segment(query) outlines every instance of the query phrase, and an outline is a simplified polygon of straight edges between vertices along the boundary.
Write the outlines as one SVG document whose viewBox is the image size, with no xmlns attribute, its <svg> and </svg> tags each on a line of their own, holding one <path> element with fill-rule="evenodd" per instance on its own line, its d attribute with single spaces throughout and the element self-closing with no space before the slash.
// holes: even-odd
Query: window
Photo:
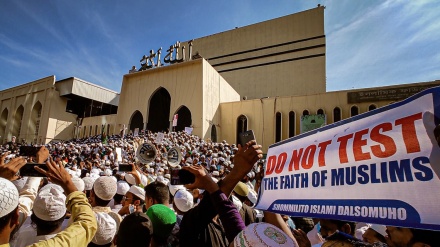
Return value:
<svg viewBox="0 0 440 247">
<path fill-rule="evenodd" d="M 359 110 L 357 106 L 352 106 L 351 109 L 351 116 L 355 116 L 359 114 Z"/>
<path fill-rule="evenodd" d="M 309 115 L 309 111 L 308 110 L 304 110 L 302 115 L 304 116 Z"/>
<path fill-rule="evenodd" d="M 333 122 L 337 122 L 341 120 L 341 109 L 339 107 L 335 107 L 333 110 Z"/>
<path fill-rule="evenodd" d="M 277 112 L 275 118 L 275 129 L 276 127 L 275 136 L 275 142 L 277 142 L 281 141 L 282 137 L 282 114 L 279 112 Z"/>
<path fill-rule="evenodd" d="M 295 134 L 295 113 L 294 111 L 290 111 L 289 114 L 289 137 L 293 137 Z"/>
<path fill-rule="evenodd" d="M 317 114 L 320 115 L 324 115 L 324 111 L 322 109 L 318 109 Z"/>
<path fill-rule="evenodd" d="M 376 109 L 378 107 L 376 105 L 372 104 L 368 107 L 368 111 L 371 111 Z"/>
</svg>

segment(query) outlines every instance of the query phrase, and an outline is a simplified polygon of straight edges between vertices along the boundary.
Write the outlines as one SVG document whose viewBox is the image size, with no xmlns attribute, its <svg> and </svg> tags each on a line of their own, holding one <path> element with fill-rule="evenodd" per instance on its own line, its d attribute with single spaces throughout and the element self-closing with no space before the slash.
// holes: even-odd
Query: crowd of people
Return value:
<svg viewBox="0 0 440 247">
<path fill-rule="evenodd" d="M 20 145 L 13 140 L 1 146 L 0 181 L 0 246 L 22 247 L 27 246 L 184 246 L 299 246 L 303 247 L 320 246 L 390 246 L 395 247 L 440 246 L 440 232 L 330 219 L 313 219 L 281 215 L 252 208 L 257 201 L 259 188 L 264 174 L 264 161 L 261 146 L 252 141 L 243 146 L 225 142 L 212 142 L 184 132 L 173 132 L 162 134 L 141 131 L 137 136 L 129 135 L 98 136 L 61 142 L 53 142 L 40 147 L 34 156 L 24 157 L 19 156 Z M 146 164 L 135 152 L 146 142 L 154 146 L 154 154 Z M 189 184 L 183 185 L 171 183 L 180 169 L 192 173 L 194 180 Z M 31 162 L 46 165 L 33 167 L 42 175 L 35 177 L 20 176 L 20 168 Z M 177 162 L 170 162 L 168 152 L 177 146 L 183 158 Z M 119 167 L 128 164 L 131 168 L 125 172 L 119 171 Z"/>
</svg>

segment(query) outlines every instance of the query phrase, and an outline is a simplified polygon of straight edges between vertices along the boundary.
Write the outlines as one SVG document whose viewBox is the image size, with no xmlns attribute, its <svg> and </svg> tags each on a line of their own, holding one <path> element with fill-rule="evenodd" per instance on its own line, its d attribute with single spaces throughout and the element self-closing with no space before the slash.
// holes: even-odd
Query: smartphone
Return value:
<svg viewBox="0 0 440 247">
<path fill-rule="evenodd" d="M 23 177 L 46 177 L 45 175 L 37 171 L 34 167 L 37 166 L 46 171 L 48 170 L 47 166 L 45 164 L 31 163 L 26 163 L 20 170 L 20 176 Z"/>
<path fill-rule="evenodd" d="M 127 172 L 132 171 L 132 166 L 129 164 L 119 164 L 119 171 L 122 172 Z"/>
<path fill-rule="evenodd" d="M 19 154 L 20 156 L 35 157 L 40 148 L 41 147 L 25 146 L 20 146 L 19 150 Z"/>
<path fill-rule="evenodd" d="M 242 147 L 247 143 L 252 140 L 256 140 L 255 137 L 253 130 L 248 130 L 239 134 L 239 143 Z"/>
<path fill-rule="evenodd" d="M 175 169 L 171 170 L 171 185 L 181 185 L 194 183 L 195 179 L 195 175 L 190 172 L 186 170 L 180 169 Z"/>
</svg>

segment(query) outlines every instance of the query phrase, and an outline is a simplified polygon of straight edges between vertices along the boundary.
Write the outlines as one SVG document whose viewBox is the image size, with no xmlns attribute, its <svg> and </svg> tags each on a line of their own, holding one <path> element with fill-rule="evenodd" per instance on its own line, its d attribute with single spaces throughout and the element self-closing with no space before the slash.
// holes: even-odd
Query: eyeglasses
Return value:
<svg viewBox="0 0 440 247">
<path fill-rule="evenodd" d="M 126 196 L 122 196 L 124 197 L 122 199 L 126 201 L 130 201 L 134 199 L 132 198 L 130 198 Z"/>
</svg>

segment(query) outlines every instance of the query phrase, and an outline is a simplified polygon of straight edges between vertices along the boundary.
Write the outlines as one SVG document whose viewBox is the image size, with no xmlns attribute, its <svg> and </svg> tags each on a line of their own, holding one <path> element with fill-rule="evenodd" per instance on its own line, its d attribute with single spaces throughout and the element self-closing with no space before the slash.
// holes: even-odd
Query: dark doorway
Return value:
<svg viewBox="0 0 440 247">
<path fill-rule="evenodd" d="M 149 103 L 148 120 L 147 129 L 153 132 L 158 132 L 167 131 L 170 125 L 169 119 L 170 109 L 171 97 L 167 90 L 162 87 L 156 91 L 151 97 Z"/>
<path fill-rule="evenodd" d="M 139 128 L 139 133 L 142 129 L 143 131 L 143 117 L 140 111 L 135 111 L 132 116 L 130 122 L 129 128 L 134 134 L 134 130 L 137 128 Z"/>
<path fill-rule="evenodd" d="M 211 132 L 211 141 L 213 142 L 217 142 L 217 133 L 216 126 L 214 125 L 212 125 Z"/>
<path fill-rule="evenodd" d="M 178 116 L 177 126 L 175 127 L 175 131 L 182 131 L 186 128 L 184 127 L 190 127 L 192 124 L 191 112 L 190 111 L 186 106 L 181 106 L 177 112 L 175 113 L 179 115 Z"/>
</svg>

